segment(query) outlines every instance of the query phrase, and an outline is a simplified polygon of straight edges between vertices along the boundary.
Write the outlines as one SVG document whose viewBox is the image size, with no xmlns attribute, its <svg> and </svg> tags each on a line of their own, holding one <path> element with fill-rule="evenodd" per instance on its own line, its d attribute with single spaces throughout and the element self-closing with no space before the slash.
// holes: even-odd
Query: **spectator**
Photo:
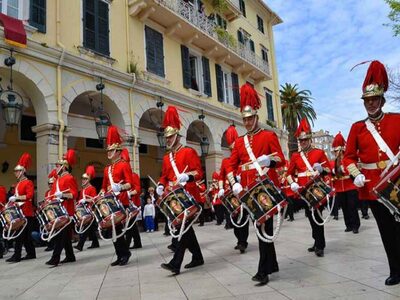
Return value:
<svg viewBox="0 0 400 300">
<path fill-rule="evenodd" d="M 143 217 L 144 215 L 145 221 L 146 232 L 154 232 L 154 224 L 155 212 L 155 208 L 151 198 L 147 198 L 147 204 L 145 205 Z"/>
</svg>

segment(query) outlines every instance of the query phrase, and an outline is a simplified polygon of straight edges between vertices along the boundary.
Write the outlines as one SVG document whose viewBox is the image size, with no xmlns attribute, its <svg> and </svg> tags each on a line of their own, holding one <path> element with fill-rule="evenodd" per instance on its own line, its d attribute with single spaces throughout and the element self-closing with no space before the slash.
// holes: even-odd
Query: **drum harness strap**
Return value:
<svg viewBox="0 0 400 300">
<path fill-rule="evenodd" d="M 272 236 L 268 235 L 265 230 L 265 223 L 263 223 L 259 229 L 256 222 L 254 222 L 254 226 L 257 235 L 259 239 L 267 243 L 273 243 L 277 238 L 280 231 L 280 228 L 283 222 L 284 218 L 282 218 L 281 213 L 282 208 L 278 202 L 277 209 L 278 210 L 277 217 L 277 222 L 275 230 Z M 263 170 L 256 158 L 252 149 L 249 142 L 247 133 L 244 137 L 244 142 L 246 150 L 253 165 L 256 169 L 260 177 L 266 174 L 269 170 L 269 167 Z M 285 215 L 287 207 L 286 205 L 282 214 Z"/>
</svg>

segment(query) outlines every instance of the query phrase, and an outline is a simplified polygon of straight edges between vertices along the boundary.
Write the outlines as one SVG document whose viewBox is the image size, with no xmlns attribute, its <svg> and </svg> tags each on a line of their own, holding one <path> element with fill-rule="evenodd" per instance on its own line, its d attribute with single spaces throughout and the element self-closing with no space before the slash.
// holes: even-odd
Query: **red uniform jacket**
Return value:
<svg viewBox="0 0 400 300">
<path fill-rule="evenodd" d="M 181 146 L 178 150 L 173 153 L 174 160 L 177 167 L 179 173 L 183 173 L 184 169 L 186 174 L 194 176 L 194 182 L 189 182 L 185 185 L 185 189 L 192 195 L 197 202 L 201 202 L 200 197 L 200 193 L 198 188 L 195 182 L 203 178 L 203 173 L 199 157 L 194 149 L 189 147 L 185 147 Z M 176 180 L 176 176 L 170 161 L 170 157 L 169 153 L 164 155 L 162 169 L 162 174 L 160 178 L 159 183 L 167 187 L 173 184 Z"/>
<path fill-rule="evenodd" d="M 357 189 L 357 187 L 353 184 L 353 180 L 348 172 L 344 167 L 342 163 L 339 164 L 341 165 L 335 166 L 336 162 L 336 160 L 332 161 L 330 161 L 330 165 L 332 170 L 332 186 L 338 194 L 338 192 L 344 192 Z"/>
<path fill-rule="evenodd" d="M 255 133 L 249 136 L 249 143 L 256 158 L 264 154 L 267 155 L 277 152 L 274 156 L 276 159 L 276 163 L 275 167 L 277 168 L 285 165 L 285 160 L 277 137 L 274 132 L 260 129 Z M 228 173 L 233 173 L 239 169 L 240 165 L 252 162 L 251 161 L 245 147 L 244 139 L 243 135 L 236 140 L 231 156 L 229 160 Z M 254 182 L 258 174 L 256 169 L 249 170 L 241 170 L 241 183 L 243 187 L 245 187 Z M 267 174 L 277 187 L 279 185 L 278 174 L 274 168 L 270 168 Z"/>
<path fill-rule="evenodd" d="M 348 137 L 345 154 L 344 153 L 343 163 L 346 169 L 350 164 L 365 163 L 377 163 L 380 161 L 384 161 L 389 159 L 386 153 L 382 152 L 371 134 L 366 127 L 365 120 L 363 120 L 353 124 Z M 376 129 L 380 135 L 395 155 L 399 152 L 400 146 L 400 114 L 390 113 L 386 113 L 382 119 L 374 123 Z M 372 192 L 372 188 L 376 186 L 381 179 L 380 176 L 383 170 L 377 168 L 372 170 L 361 168 L 361 172 L 369 181 L 365 183 L 364 187 L 359 189 L 359 199 L 364 200 L 377 200 L 376 196 Z"/>
<path fill-rule="evenodd" d="M 17 183 L 15 191 L 15 195 L 21 196 L 26 195 L 26 200 L 22 203 L 24 203 L 21 207 L 23 213 L 26 217 L 30 217 L 34 216 L 33 204 L 34 190 L 34 185 L 32 181 L 27 179 L 25 179 Z"/>
<path fill-rule="evenodd" d="M 206 201 L 206 191 L 207 189 L 205 184 L 203 183 L 199 184 L 198 183 L 198 187 L 200 195 L 199 199 L 199 203 L 204 204 Z"/>
<path fill-rule="evenodd" d="M 90 184 L 89 185 L 80 191 L 78 199 L 79 200 L 86 198 L 88 198 L 90 201 L 90 198 L 93 198 L 97 196 L 97 192 L 95 187 Z M 91 207 L 92 203 L 93 202 L 89 202 L 88 208 L 89 207 Z"/>
<path fill-rule="evenodd" d="M 131 196 L 131 200 L 134 204 L 135 206 L 140 207 L 141 205 L 140 195 L 141 193 L 141 185 L 140 178 L 137 173 L 132 172 L 132 180 L 131 187 L 132 185 L 131 191 L 136 191 L 136 194 Z"/>
<path fill-rule="evenodd" d="M 123 184 L 129 183 L 132 185 L 133 180 L 132 179 L 132 171 L 129 163 L 123 160 L 118 160 L 118 161 L 104 168 L 104 175 L 103 179 L 102 188 L 105 192 L 111 191 L 111 184 L 109 179 L 109 175 L 108 173 L 110 167 L 111 169 L 111 173 L 114 183 L 118 183 Z M 129 199 L 127 191 L 122 191 L 117 197 L 124 206 L 129 206 Z"/>
<path fill-rule="evenodd" d="M 219 190 L 217 185 L 216 184 L 212 184 L 210 188 L 208 193 L 211 201 L 212 201 L 212 205 L 215 206 L 222 205 L 222 203 L 219 197 L 218 196 L 218 192 Z"/>
<path fill-rule="evenodd" d="M 2 210 L 5 205 L 7 201 L 7 194 L 6 190 L 4 186 L 0 186 L 0 211 L 2 211 Z"/>
<path fill-rule="evenodd" d="M 53 195 L 56 193 L 57 189 L 57 185 L 58 183 L 60 193 L 61 192 L 72 193 L 73 197 L 72 199 L 65 199 L 62 203 L 65 208 L 70 216 L 73 216 L 75 211 L 75 202 L 78 196 L 78 186 L 75 179 L 71 174 L 67 173 L 67 174 L 59 176 L 54 183 L 51 189 L 51 194 Z"/>
<path fill-rule="evenodd" d="M 297 173 L 298 177 L 298 183 L 300 187 L 305 185 L 313 176 L 304 176 L 300 173 L 304 173 L 308 171 L 308 169 L 301 156 L 299 152 L 296 152 L 292 154 L 287 172 L 287 177 L 291 176 L 293 178 Z M 324 151 L 316 148 L 312 148 L 311 150 L 305 153 L 305 155 L 311 166 L 311 167 L 316 163 L 321 163 L 319 164 L 325 163 L 321 166 L 330 174 L 330 164 L 328 159 Z"/>
</svg>

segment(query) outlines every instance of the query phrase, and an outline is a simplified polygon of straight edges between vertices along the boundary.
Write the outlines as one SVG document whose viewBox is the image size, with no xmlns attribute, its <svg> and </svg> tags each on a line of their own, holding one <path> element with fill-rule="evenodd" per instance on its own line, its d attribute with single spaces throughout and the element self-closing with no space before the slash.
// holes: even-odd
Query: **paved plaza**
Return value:
<svg viewBox="0 0 400 300">
<path fill-rule="evenodd" d="M 133 250 L 129 265 L 125 267 L 109 267 L 110 262 L 115 259 L 112 243 L 101 242 L 101 249 L 85 250 L 76 254 L 77 262 L 60 266 L 55 268 L 50 268 L 44 264 L 51 255 L 38 248 L 38 259 L 14 264 L 5 263 L 4 259 L 0 261 L 0 299 L 37 299 L 237 299 L 400 299 L 400 285 L 388 287 L 383 284 L 389 273 L 386 259 L 374 219 L 362 220 L 359 234 L 345 233 L 342 215 L 338 221 L 332 220 L 326 226 L 327 247 L 323 258 L 319 258 L 305 250 L 312 244 L 310 227 L 301 210 L 295 217 L 295 222 L 285 222 L 276 245 L 280 271 L 271 275 L 269 285 L 256 288 L 250 278 L 256 273 L 258 260 L 258 245 L 253 228 L 251 231 L 247 253 L 241 254 L 234 250 L 235 242 L 232 230 L 226 230 L 209 222 L 203 227 L 194 226 L 205 258 L 205 265 L 191 270 L 182 269 L 180 275 L 172 277 L 168 271 L 161 269 L 160 264 L 169 261 L 173 254 L 166 248 L 171 239 L 162 235 L 162 231 L 151 233 L 142 233 L 143 249 Z M 184 264 L 190 261 L 191 256 L 186 254 Z"/>
</svg>

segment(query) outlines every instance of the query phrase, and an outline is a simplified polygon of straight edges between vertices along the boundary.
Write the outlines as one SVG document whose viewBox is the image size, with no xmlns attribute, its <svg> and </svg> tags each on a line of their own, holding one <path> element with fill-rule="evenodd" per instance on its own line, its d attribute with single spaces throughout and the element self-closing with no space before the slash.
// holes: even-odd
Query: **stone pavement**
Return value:
<svg viewBox="0 0 400 300">
<path fill-rule="evenodd" d="M 362 220 L 362 226 L 359 234 L 345 233 L 342 216 L 338 221 L 332 220 L 325 227 L 327 246 L 324 258 L 319 258 L 305 250 L 312 244 L 310 227 L 301 210 L 295 217 L 295 222 L 285 222 L 276 245 L 280 271 L 270 276 L 270 283 L 263 287 L 255 287 L 250 278 L 256 273 L 258 261 L 258 246 L 254 231 L 251 229 L 248 252 L 243 255 L 232 249 L 235 244 L 233 231 L 207 222 L 205 227 L 194 226 L 205 258 L 205 265 L 191 270 L 182 269 L 180 276 L 171 276 L 169 272 L 160 268 L 160 263 L 169 261 L 173 254 L 166 248 L 171 238 L 164 237 L 161 231 L 153 233 L 141 233 L 144 248 L 133 251 L 129 265 L 125 267 L 109 267 L 110 262 L 115 259 L 113 245 L 109 242 L 101 242 L 101 249 L 87 250 L 76 254 L 77 262 L 60 266 L 56 268 L 50 268 L 44 264 L 49 258 L 51 254 L 43 252 L 43 248 L 38 248 L 38 259 L 14 264 L 0 261 L 0 299 L 150 299 L 345 299 L 400 299 L 400 285 L 386 288 L 384 281 L 389 272 L 383 248 L 374 219 Z M 184 264 L 190 261 L 190 255 L 186 254 Z"/>
</svg>

